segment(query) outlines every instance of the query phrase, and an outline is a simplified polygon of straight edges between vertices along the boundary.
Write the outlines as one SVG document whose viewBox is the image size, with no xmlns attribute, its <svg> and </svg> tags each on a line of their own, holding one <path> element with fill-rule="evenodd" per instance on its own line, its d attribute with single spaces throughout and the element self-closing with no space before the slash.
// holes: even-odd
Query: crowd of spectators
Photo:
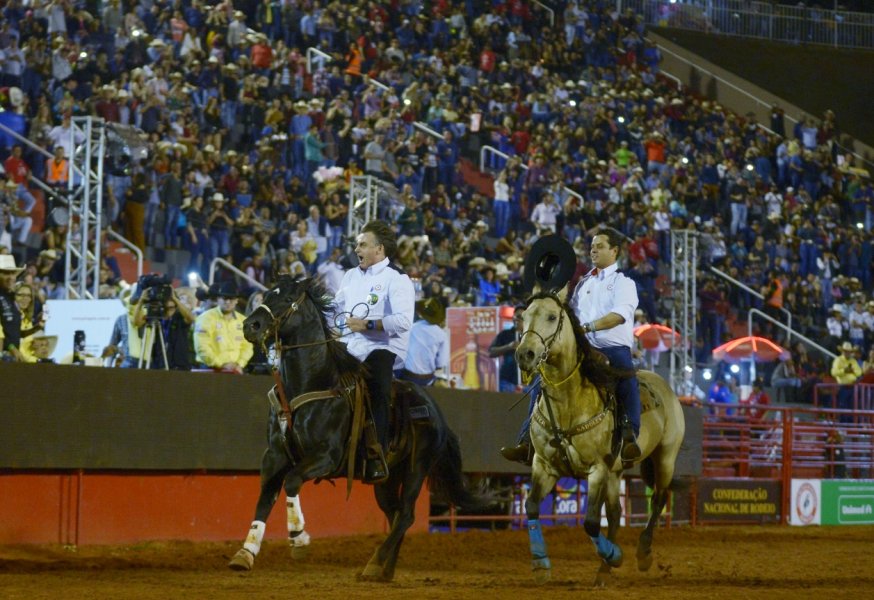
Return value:
<svg viewBox="0 0 874 600">
<path fill-rule="evenodd" d="M 190 256 L 189 270 L 205 274 L 210 259 L 221 256 L 263 284 L 276 272 L 331 274 L 342 262 L 349 178 L 368 173 L 394 185 L 397 192 L 380 206 L 380 215 L 399 224 L 401 265 L 420 283 L 422 296 L 438 296 L 445 304 L 513 303 L 522 296 L 520 271 L 527 248 L 542 234 L 556 232 L 571 240 L 583 265 L 591 230 L 604 222 L 630 238 L 627 270 L 637 283 L 642 308 L 651 322 L 665 319 L 659 300 L 660 278 L 671 256 L 670 230 L 699 231 L 701 359 L 727 335 L 731 313 L 761 304 L 756 298 L 709 275 L 711 265 L 766 295 L 765 310 L 791 310 L 797 330 L 836 345 L 850 340 L 863 351 L 874 339 L 871 264 L 874 189 L 866 172 L 842 149 L 836 117 L 830 111 L 788 127 L 778 106 L 766 126 L 705 99 L 685 94 L 659 75 L 660 51 L 645 39 L 641 19 L 632 13 L 617 14 L 610 0 L 554 1 L 555 24 L 541 5 L 524 0 L 313 2 L 309 0 L 206 2 L 201 0 L 76 3 L 36 1 L 25 6 L 10 2 L 3 11 L 0 44 L 9 111 L 24 117 L 26 137 L 57 155 L 48 161 L 28 148 L 6 148 L 9 185 L 4 188 L 6 244 L 30 264 L 26 276 L 42 297 L 59 297 L 66 228 L 77 226 L 49 215 L 39 255 L 32 255 L 17 236 L 28 213 L 27 177 L 51 178 L 54 163 L 70 158 L 70 117 L 91 115 L 142 129 L 148 137 L 149 159 L 105 178 L 105 197 L 112 222 L 141 248 L 185 248 Z M 498 148 L 486 165 L 495 182 L 484 187 L 465 174 L 464 158 L 475 159 L 484 144 Z M 120 273 L 110 257 L 104 270 L 107 296 Z M 306 49 L 317 48 L 332 58 L 316 57 L 310 74 Z"/>
</svg>

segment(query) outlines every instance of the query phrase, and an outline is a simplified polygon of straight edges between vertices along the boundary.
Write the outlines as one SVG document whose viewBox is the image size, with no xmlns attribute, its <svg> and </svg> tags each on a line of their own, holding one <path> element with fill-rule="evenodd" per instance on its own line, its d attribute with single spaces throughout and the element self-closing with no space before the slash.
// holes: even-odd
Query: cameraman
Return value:
<svg viewBox="0 0 874 600">
<path fill-rule="evenodd" d="M 163 315 L 156 322 L 161 328 L 166 351 L 167 367 L 171 370 L 190 370 L 192 365 L 191 327 L 195 320 L 195 315 L 176 289 L 171 289 L 163 303 Z M 156 369 L 164 369 L 164 355 L 159 345 L 161 338 L 157 337 L 153 346 L 151 368 Z M 152 294 L 158 294 L 157 288 L 152 288 Z"/>
<path fill-rule="evenodd" d="M 167 368 L 177 370 L 191 370 L 191 325 L 195 319 L 193 312 L 180 298 L 178 293 L 164 276 L 152 275 L 143 275 L 137 285 L 138 291 L 132 295 L 137 299 L 129 310 L 128 355 L 123 362 L 122 367 L 133 368 L 140 366 L 140 355 L 147 350 L 143 348 L 147 327 L 152 325 L 156 327 L 151 355 L 151 369 L 165 369 L 164 353 L 160 344 L 161 340 L 157 327 L 163 335 L 164 347 L 167 357 Z M 143 356 L 142 364 L 146 363 L 148 357 Z"/>
</svg>

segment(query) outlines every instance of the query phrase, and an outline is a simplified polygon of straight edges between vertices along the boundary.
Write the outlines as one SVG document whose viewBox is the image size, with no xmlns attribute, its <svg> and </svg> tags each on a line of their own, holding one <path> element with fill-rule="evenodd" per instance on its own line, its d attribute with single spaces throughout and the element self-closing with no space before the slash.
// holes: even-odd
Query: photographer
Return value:
<svg viewBox="0 0 874 600">
<path fill-rule="evenodd" d="M 161 369 L 187 370 L 191 369 L 190 328 L 195 319 L 192 309 L 182 301 L 177 291 L 173 289 L 167 276 L 152 273 L 141 277 L 137 284 L 137 290 L 130 299 L 136 302 L 129 312 L 130 320 L 129 339 L 128 343 L 129 353 L 122 366 L 132 368 L 148 364 L 150 368 Z M 140 358 L 141 353 L 149 351 L 142 344 L 150 341 L 151 355 Z M 166 366 L 164 357 L 166 351 Z"/>
<path fill-rule="evenodd" d="M 169 296 L 163 302 L 163 314 L 157 323 L 160 325 L 166 352 L 167 368 L 171 370 L 191 370 L 192 364 L 191 327 L 195 320 L 195 316 L 185 300 L 180 295 L 178 290 L 170 288 Z M 151 369 L 164 369 L 164 354 L 158 345 L 161 339 L 159 336 L 153 346 Z"/>
</svg>

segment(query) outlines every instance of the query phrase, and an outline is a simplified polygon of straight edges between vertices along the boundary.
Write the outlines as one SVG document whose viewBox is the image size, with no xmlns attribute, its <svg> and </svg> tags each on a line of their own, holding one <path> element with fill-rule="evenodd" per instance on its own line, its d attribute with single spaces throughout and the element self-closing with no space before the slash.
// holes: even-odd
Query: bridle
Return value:
<svg viewBox="0 0 874 600">
<path fill-rule="evenodd" d="M 271 321 L 269 326 L 273 329 L 275 346 L 277 354 L 285 350 L 307 347 L 326 344 L 335 339 L 332 335 L 323 340 L 301 344 L 282 345 L 280 330 L 283 324 L 300 309 L 306 296 L 306 289 L 277 317 L 266 304 L 262 303 L 256 310 L 264 310 L 270 317 Z M 277 416 L 286 423 L 286 431 L 290 433 L 293 427 L 292 418 L 292 411 L 289 404 L 279 369 L 273 364 L 272 372 L 278 393 L 281 410 L 281 414 Z M 294 460 L 286 439 L 284 445 L 289 457 Z M 263 339 L 260 344 L 267 349 Z"/>
<path fill-rule="evenodd" d="M 536 331 L 530 328 L 521 334 L 520 341 L 529 333 L 537 336 L 540 340 L 544 347 L 536 364 L 534 370 L 539 372 L 543 380 L 549 385 L 556 387 L 565 384 L 579 368 L 584 356 L 582 353 L 576 366 L 572 369 L 568 375 L 558 382 L 550 381 L 546 375 L 543 366 L 548 359 L 553 344 L 562 330 L 565 317 L 565 309 L 560 300 L 552 294 L 549 294 L 541 297 L 547 298 L 555 302 L 559 308 L 559 320 L 555 330 L 551 335 L 545 338 Z"/>
<path fill-rule="evenodd" d="M 301 308 L 303 302 L 306 297 L 306 289 L 278 316 L 275 316 L 273 312 L 266 304 L 262 303 L 256 310 L 262 310 L 266 311 L 271 320 L 269 327 L 273 330 L 274 338 L 274 343 L 277 353 L 287 350 L 323 345 L 344 336 L 329 336 L 325 339 L 314 342 L 310 342 L 299 344 L 282 344 L 280 331 L 283 324 Z M 262 340 L 262 347 L 265 342 Z"/>
</svg>

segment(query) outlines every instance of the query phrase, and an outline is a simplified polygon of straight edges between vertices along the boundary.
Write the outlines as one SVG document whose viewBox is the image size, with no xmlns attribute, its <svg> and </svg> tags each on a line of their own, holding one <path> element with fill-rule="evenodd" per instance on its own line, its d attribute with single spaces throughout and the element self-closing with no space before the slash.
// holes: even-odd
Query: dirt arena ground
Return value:
<svg viewBox="0 0 874 600">
<path fill-rule="evenodd" d="M 549 598 L 576 598 L 592 593 L 591 585 L 598 566 L 593 547 L 580 529 L 546 529 L 546 537 L 553 563 L 553 580 L 542 588 L 535 587 L 530 576 L 526 534 L 522 532 L 471 532 L 454 535 L 420 534 L 409 536 L 402 549 L 395 582 L 388 584 L 358 583 L 354 577 L 381 538 L 368 536 L 314 540 L 308 558 L 293 562 L 284 543 L 266 543 L 251 573 L 231 572 L 225 565 L 240 543 L 151 543 L 129 546 L 68 548 L 38 546 L 0 547 L 0 599 L 127 599 L 206 598 L 213 600 L 237 598 L 412 599 L 531 598 L 541 594 Z M 614 573 L 609 589 L 596 592 L 599 598 L 614 599 L 644 598 L 648 600 L 777 599 L 861 599 L 874 597 L 874 527 L 818 528 L 768 527 L 660 528 L 655 539 L 655 563 L 649 573 L 638 573 L 633 556 L 638 530 L 622 530 L 619 541 L 630 560 Z"/>
</svg>

